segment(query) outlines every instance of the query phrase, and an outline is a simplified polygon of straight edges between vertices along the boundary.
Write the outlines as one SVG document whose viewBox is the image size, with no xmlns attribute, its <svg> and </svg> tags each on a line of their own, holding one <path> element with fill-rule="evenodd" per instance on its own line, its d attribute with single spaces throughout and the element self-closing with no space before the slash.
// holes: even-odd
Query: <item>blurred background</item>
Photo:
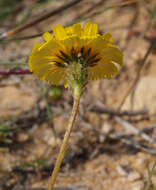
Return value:
<svg viewBox="0 0 156 190">
<path fill-rule="evenodd" d="M 43 42 L 41 36 L 43 32 L 50 31 L 52 26 L 60 24 L 65 26 L 80 22 L 83 26 L 85 22 L 90 21 L 98 24 L 100 33 L 110 32 L 115 42 L 124 54 L 124 65 L 120 72 L 111 80 L 105 80 L 89 82 L 84 92 L 81 102 L 78 118 L 71 136 L 69 146 L 58 177 L 56 185 L 56 190 L 156 190 L 156 172 L 153 168 L 152 176 L 149 180 L 148 170 L 151 169 L 156 159 L 156 63 L 156 0 L 150 0 L 54 0 L 0 0 L 0 189 L 5 190 L 43 190 L 47 188 L 50 175 L 54 166 L 72 107 L 72 93 L 70 89 L 64 89 L 63 84 L 56 87 L 39 80 L 29 72 L 27 64 L 28 57 L 35 43 Z"/>
</svg>

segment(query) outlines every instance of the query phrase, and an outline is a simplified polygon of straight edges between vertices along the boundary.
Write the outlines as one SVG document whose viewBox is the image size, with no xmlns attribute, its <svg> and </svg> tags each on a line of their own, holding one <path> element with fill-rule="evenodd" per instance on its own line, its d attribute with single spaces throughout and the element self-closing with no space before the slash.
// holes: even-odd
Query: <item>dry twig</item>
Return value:
<svg viewBox="0 0 156 190">
<path fill-rule="evenodd" d="M 4 76 L 9 75 L 19 75 L 32 74 L 28 69 L 22 69 L 24 70 L 21 69 L 19 70 L 0 70 L 0 75 L 6 75 Z"/>
<path fill-rule="evenodd" d="M 156 153 L 155 149 L 146 148 L 143 146 L 138 142 L 133 139 L 125 138 L 121 138 L 117 136 L 115 135 L 117 134 L 110 134 L 110 136 L 109 137 L 116 140 L 120 140 L 126 144 L 132 146 L 137 149 L 139 149 L 147 153 L 154 155 L 156 155 Z"/>
<path fill-rule="evenodd" d="M 133 125 L 126 121 L 118 117 L 115 117 L 115 120 L 119 123 L 120 123 L 123 128 L 124 128 L 126 133 L 130 135 L 135 135 L 139 136 L 143 139 L 149 143 L 150 143 L 156 147 L 156 141 L 150 137 L 145 133 L 142 131 L 141 131 L 133 126 Z"/>
<path fill-rule="evenodd" d="M 91 108 L 91 109 L 90 111 L 103 114 L 108 114 L 112 116 L 134 116 L 143 115 L 147 115 L 148 113 L 148 111 L 146 110 L 130 111 L 129 110 L 125 111 L 120 111 L 114 110 L 106 107 L 100 108 L 102 107 L 97 107 L 98 106 Z"/>
</svg>

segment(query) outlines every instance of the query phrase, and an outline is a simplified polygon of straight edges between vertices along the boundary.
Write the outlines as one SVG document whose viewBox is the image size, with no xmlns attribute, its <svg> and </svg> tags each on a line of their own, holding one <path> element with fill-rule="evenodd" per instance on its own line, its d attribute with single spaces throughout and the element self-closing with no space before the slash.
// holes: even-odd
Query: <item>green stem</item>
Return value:
<svg viewBox="0 0 156 190">
<path fill-rule="evenodd" d="M 74 102 L 72 111 L 70 119 L 67 127 L 66 130 L 63 141 L 61 146 L 60 151 L 58 155 L 54 169 L 51 177 L 50 182 L 48 189 L 49 190 L 53 190 L 56 179 L 57 176 L 63 159 L 65 155 L 68 143 L 73 126 L 75 122 L 76 116 L 78 112 L 78 110 L 80 99 L 82 93 L 82 89 L 80 85 L 76 85 L 75 87 L 74 85 Z"/>
<path fill-rule="evenodd" d="M 148 190 L 149 188 L 152 184 L 152 179 L 151 179 L 154 172 L 154 170 L 156 166 L 156 161 L 155 161 L 152 167 L 152 168 L 148 173 L 148 181 L 144 189 L 144 190 Z"/>
</svg>

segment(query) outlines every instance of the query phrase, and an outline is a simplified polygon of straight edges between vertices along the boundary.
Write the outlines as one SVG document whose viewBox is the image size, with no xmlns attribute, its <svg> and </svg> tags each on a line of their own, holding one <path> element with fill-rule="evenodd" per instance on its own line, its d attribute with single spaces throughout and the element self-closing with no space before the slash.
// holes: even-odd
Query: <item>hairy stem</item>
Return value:
<svg viewBox="0 0 156 190">
<path fill-rule="evenodd" d="M 53 190 L 56 179 L 57 176 L 63 159 L 65 155 L 68 143 L 73 126 L 75 122 L 76 116 L 78 112 L 78 110 L 80 99 L 82 92 L 82 88 L 79 86 L 75 86 L 74 89 L 74 102 L 72 111 L 70 119 L 68 124 L 66 130 L 63 141 L 61 146 L 60 151 L 58 155 L 54 169 L 51 177 L 49 186 L 48 190 Z"/>
</svg>

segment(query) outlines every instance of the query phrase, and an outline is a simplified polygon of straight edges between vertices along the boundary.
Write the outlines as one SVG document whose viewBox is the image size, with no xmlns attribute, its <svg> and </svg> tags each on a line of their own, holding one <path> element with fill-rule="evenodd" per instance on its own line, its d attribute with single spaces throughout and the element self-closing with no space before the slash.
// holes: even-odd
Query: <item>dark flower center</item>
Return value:
<svg viewBox="0 0 156 190">
<path fill-rule="evenodd" d="M 76 62 L 81 64 L 85 67 L 92 67 L 96 65 L 96 63 L 101 59 L 98 57 L 98 53 L 93 54 L 93 55 L 91 54 L 92 50 L 90 47 L 85 53 L 84 48 L 83 46 L 78 54 L 77 52 L 76 52 L 72 46 L 71 50 L 70 55 L 68 55 L 64 52 L 61 50 L 60 49 L 60 54 L 58 55 L 57 53 L 56 56 L 61 60 L 59 61 L 55 61 L 56 65 L 59 67 L 68 67 L 72 62 Z"/>
</svg>

